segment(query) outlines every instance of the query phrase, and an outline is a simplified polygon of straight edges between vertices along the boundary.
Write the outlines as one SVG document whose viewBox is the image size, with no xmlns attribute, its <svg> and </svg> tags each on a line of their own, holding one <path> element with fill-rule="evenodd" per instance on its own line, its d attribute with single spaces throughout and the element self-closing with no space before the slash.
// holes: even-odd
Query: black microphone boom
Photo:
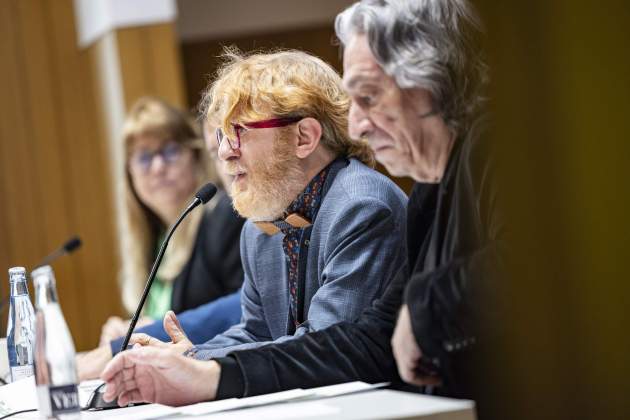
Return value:
<svg viewBox="0 0 630 420">
<path fill-rule="evenodd" d="M 35 268 L 50 264 L 58 258 L 64 255 L 69 254 L 79 248 L 82 244 L 81 240 L 78 236 L 74 236 L 65 242 L 63 246 L 59 248 L 44 258 Z"/>
<path fill-rule="evenodd" d="M 59 248 L 52 253 L 45 257 L 35 268 L 38 268 L 42 266 L 51 264 L 53 262 L 58 258 L 64 255 L 72 253 L 82 245 L 81 239 L 77 236 L 72 236 L 69 240 L 65 242 L 63 246 Z M 9 302 L 10 295 L 0 300 L 0 311 L 3 310 L 5 305 Z"/>
<path fill-rule="evenodd" d="M 183 212 L 169 231 L 159 250 L 158 254 L 154 262 L 146 284 L 138 306 L 133 316 L 128 330 L 120 350 L 121 352 L 126 350 L 131 336 L 134 330 L 154 280 L 158 268 L 162 260 L 166 248 L 171 237 L 176 229 L 185 217 L 196 207 L 201 204 L 205 204 L 216 194 L 217 190 L 216 186 L 212 183 L 208 183 L 198 190 L 193 200 Z"/>
</svg>

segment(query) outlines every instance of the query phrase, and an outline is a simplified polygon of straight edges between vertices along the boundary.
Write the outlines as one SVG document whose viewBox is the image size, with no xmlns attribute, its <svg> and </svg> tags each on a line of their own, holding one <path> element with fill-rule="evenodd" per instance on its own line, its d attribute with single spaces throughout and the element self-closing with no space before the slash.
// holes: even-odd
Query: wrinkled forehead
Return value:
<svg viewBox="0 0 630 420">
<path fill-rule="evenodd" d="M 365 84 L 381 84 L 390 78 L 383 70 L 371 52 L 367 38 L 364 34 L 357 34 L 351 37 L 344 50 L 343 61 L 344 70 L 343 79 L 343 86 L 346 91 L 350 92 Z"/>
</svg>

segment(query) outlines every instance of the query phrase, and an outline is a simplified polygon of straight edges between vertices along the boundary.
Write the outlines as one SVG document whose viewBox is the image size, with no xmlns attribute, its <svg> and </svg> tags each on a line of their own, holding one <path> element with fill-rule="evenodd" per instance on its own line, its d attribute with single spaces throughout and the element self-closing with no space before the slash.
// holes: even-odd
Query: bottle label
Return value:
<svg viewBox="0 0 630 420">
<path fill-rule="evenodd" d="M 21 366 L 12 366 L 10 369 L 11 373 L 12 383 L 17 381 L 34 375 L 33 365 L 23 365 Z"/>
<path fill-rule="evenodd" d="M 50 398 L 50 403 L 52 414 L 53 416 L 62 413 L 79 411 L 80 410 L 77 386 L 75 383 L 70 385 L 58 386 L 52 386 L 49 388 Z"/>
</svg>

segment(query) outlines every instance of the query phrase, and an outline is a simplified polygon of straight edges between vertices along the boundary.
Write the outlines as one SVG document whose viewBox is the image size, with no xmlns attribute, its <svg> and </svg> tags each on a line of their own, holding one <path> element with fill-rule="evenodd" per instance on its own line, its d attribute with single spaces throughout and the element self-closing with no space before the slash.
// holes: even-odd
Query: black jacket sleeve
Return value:
<svg viewBox="0 0 630 420">
<path fill-rule="evenodd" d="M 390 342 L 407 275 L 406 267 L 403 267 L 388 287 L 382 298 L 374 303 L 372 307 L 364 311 L 359 321 L 354 323 L 344 322 L 281 344 L 272 344 L 258 349 L 233 352 L 225 358 L 216 360 L 223 366 L 217 397 L 221 398 L 250 396 L 301 387 L 314 387 L 356 380 L 360 380 L 373 383 L 384 381 L 400 381 L 392 353 Z"/>
</svg>

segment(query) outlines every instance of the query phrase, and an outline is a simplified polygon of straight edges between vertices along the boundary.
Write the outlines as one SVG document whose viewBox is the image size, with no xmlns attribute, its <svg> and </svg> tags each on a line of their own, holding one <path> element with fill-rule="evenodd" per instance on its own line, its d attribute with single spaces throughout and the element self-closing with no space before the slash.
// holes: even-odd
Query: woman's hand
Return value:
<svg viewBox="0 0 630 420">
<path fill-rule="evenodd" d="M 130 320 L 124 320 L 117 316 L 111 316 L 103 326 L 99 343 L 99 346 L 109 346 L 110 341 L 114 340 L 127 334 L 130 323 Z M 136 328 L 148 325 L 156 321 L 147 317 L 141 317 L 136 324 Z"/>
</svg>

